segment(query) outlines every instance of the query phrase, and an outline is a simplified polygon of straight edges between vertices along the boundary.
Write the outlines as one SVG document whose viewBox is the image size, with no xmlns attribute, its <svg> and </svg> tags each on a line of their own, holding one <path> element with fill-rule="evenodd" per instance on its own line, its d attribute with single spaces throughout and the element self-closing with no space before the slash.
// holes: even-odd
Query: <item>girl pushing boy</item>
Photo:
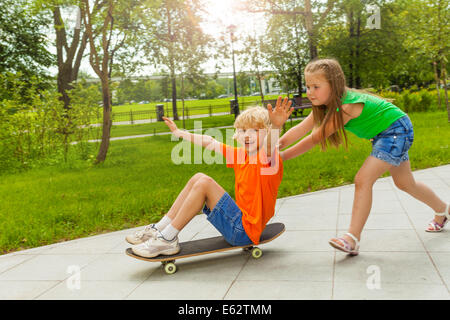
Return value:
<svg viewBox="0 0 450 320">
<path fill-rule="evenodd" d="M 425 231 L 432 232 L 440 232 L 450 218 L 450 211 L 449 204 L 444 203 L 428 186 L 414 179 L 411 170 L 408 152 L 414 137 L 413 128 L 409 117 L 401 110 L 393 104 L 373 95 L 360 92 L 346 87 L 345 76 L 338 62 L 333 59 L 321 59 L 310 62 L 305 69 L 305 78 L 308 99 L 312 102 L 312 113 L 299 124 L 285 133 L 279 141 L 279 148 L 283 149 L 296 142 L 293 146 L 281 152 L 281 156 L 283 160 L 291 159 L 306 152 L 319 143 L 324 151 L 330 144 L 336 147 L 343 143 L 347 144 L 346 129 L 361 138 L 370 140 L 372 144 L 372 151 L 355 176 L 355 190 L 351 221 L 348 233 L 338 238 L 333 238 L 329 242 L 333 247 L 353 255 L 357 255 L 359 251 L 359 242 L 362 231 L 371 209 L 372 203 L 372 188 L 376 180 L 385 172 L 389 171 L 397 187 L 426 204 L 436 212 L 435 216 Z M 311 131 L 310 135 L 298 142 L 302 138 Z"/>
<path fill-rule="evenodd" d="M 178 234 L 187 224 L 202 208 L 208 219 L 231 245 L 240 246 L 259 242 L 260 236 L 267 223 L 273 215 L 279 186 L 282 179 L 283 170 L 282 161 L 277 146 L 280 129 L 292 112 L 291 103 L 286 97 L 283 101 L 279 96 L 274 111 L 269 104 L 267 109 L 260 107 L 254 107 L 246 110 L 237 117 L 234 126 L 236 130 L 234 137 L 243 147 L 237 148 L 223 144 L 210 136 L 194 134 L 178 129 L 174 122 L 167 118 L 162 118 L 175 136 L 200 145 L 205 148 L 220 153 L 226 157 L 226 164 L 228 168 L 233 168 L 235 175 L 235 202 L 230 196 L 213 178 L 201 173 L 194 174 L 180 193 L 168 212 L 158 223 L 148 225 L 143 229 L 127 236 L 126 240 L 133 245 L 131 249 L 137 255 L 149 258 L 159 255 L 170 255 L 178 253 L 180 249 L 178 238 Z"/>
</svg>

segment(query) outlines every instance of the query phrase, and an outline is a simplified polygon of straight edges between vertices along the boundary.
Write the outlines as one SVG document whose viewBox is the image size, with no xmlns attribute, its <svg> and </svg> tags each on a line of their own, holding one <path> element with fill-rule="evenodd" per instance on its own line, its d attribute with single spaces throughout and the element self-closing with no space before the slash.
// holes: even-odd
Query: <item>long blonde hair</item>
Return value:
<svg viewBox="0 0 450 320">
<path fill-rule="evenodd" d="M 338 61 L 334 59 L 318 59 L 309 62 L 305 68 L 305 74 L 309 73 L 314 74 L 319 73 L 323 75 L 330 85 L 331 93 L 327 105 L 312 106 L 314 121 L 314 128 L 322 132 L 322 137 L 325 137 L 325 129 L 328 122 L 333 121 L 334 125 L 337 130 L 327 138 L 323 138 L 320 142 L 322 150 L 326 150 L 329 144 L 335 147 L 337 147 L 345 141 L 345 146 L 347 149 L 347 138 L 344 127 L 342 112 L 342 99 L 347 89 L 346 84 L 345 76 Z"/>
</svg>

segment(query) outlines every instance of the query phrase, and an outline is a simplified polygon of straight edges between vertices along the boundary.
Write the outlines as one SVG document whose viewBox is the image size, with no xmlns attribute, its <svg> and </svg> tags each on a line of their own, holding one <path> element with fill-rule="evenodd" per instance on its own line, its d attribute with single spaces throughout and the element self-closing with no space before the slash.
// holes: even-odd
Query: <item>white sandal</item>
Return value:
<svg viewBox="0 0 450 320">
<path fill-rule="evenodd" d="M 344 245 L 339 245 L 341 244 L 334 242 L 336 241 L 329 240 L 329 244 L 335 248 L 339 250 L 343 251 L 351 255 L 355 256 L 359 254 L 359 241 L 353 234 L 349 233 L 344 234 L 348 236 L 351 238 L 355 241 L 355 247 L 353 248 L 352 249 L 351 245 L 346 239 L 341 237 L 336 239 L 341 241 Z"/>
<path fill-rule="evenodd" d="M 445 216 L 445 218 L 442 224 L 437 223 L 434 219 L 429 223 L 429 226 L 433 229 L 429 229 L 431 228 L 424 230 L 427 232 L 441 232 L 446 224 L 450 219 L 450 214 L 448 213 L 450 205 L 450 203 L 448 204 L 447 205 L 445 211 L 442 213 L 435 213 L 436 216 Z"/>
</svg>

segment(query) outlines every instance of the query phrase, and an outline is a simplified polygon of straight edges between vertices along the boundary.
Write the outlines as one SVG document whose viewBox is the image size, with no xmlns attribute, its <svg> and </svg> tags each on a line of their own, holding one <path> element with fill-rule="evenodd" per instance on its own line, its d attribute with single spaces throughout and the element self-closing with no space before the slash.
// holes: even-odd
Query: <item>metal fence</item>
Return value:
<svg viewBox="0 0 450 320">
<path fill-rule="evenodd" d="M 184 119 L 189 119 L 192 117 L 202 117 L 229 114 L 234 114 L 230 104 L 198 106 L 184 107 L 184 111 L 181 105 L 177 104 L 178 119 L 182 119 L 184 114 Z M 136 121 L 143 120 L 148 120 L 145 122 L 155 122 L 157 119 L 156 107 L 154 110 L 143 110 L 135 111 L 131 110 L 127 112 L 112 112 L 112 122 L 129 122 L 133 125 Z M 275 107 L 276 100 L 265 100 L 263 104 L 260 99 L 259 101 L 240 102 L 239 105 L 240 112 L 250 107 L 258 105 L 260 106 L 264 105 L 265 106 L 270 103 Z M 295 116 L 298 116 L 299 111 L 303 116 L 303 109 L 309 108 L 311 104 L 303 102 L 301 106 L 295 105 L 295 101 L 293 104 L 296 108 Z M 173 112 L 171 103 L 164 106 L 164 116 L 169 117 L 173 117 Z"/>
</svg>

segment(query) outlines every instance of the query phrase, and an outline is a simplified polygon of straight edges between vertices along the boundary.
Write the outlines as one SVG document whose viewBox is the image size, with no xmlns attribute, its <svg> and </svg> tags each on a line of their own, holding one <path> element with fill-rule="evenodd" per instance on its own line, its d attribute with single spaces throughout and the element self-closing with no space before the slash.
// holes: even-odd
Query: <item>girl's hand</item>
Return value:
<svg viewBox="0 0 450 320">
<path fill-rule="evenodd" d="M 162 117 L 162 118 L 167 126 L 168 126 L 172 133 L 175 133 L 178 129 L 175 123 L 170 119 L 166 117 Z"/>
<path fill-rule="evenodd" d="M 292 101 L 289 101 L 287 97 L 282 101 L 282 97 L 280 95 L 277 100 L 276 105 L 274 110 L 272 110 L 272 105 L 270 104 L 267 105 L 270 120 L 272 124 L 273 128 L 277 128 L 278 129 L 282 127 L 285 122 L 290 116 L 295 108 L 291 107 Z"/>
</svg>

